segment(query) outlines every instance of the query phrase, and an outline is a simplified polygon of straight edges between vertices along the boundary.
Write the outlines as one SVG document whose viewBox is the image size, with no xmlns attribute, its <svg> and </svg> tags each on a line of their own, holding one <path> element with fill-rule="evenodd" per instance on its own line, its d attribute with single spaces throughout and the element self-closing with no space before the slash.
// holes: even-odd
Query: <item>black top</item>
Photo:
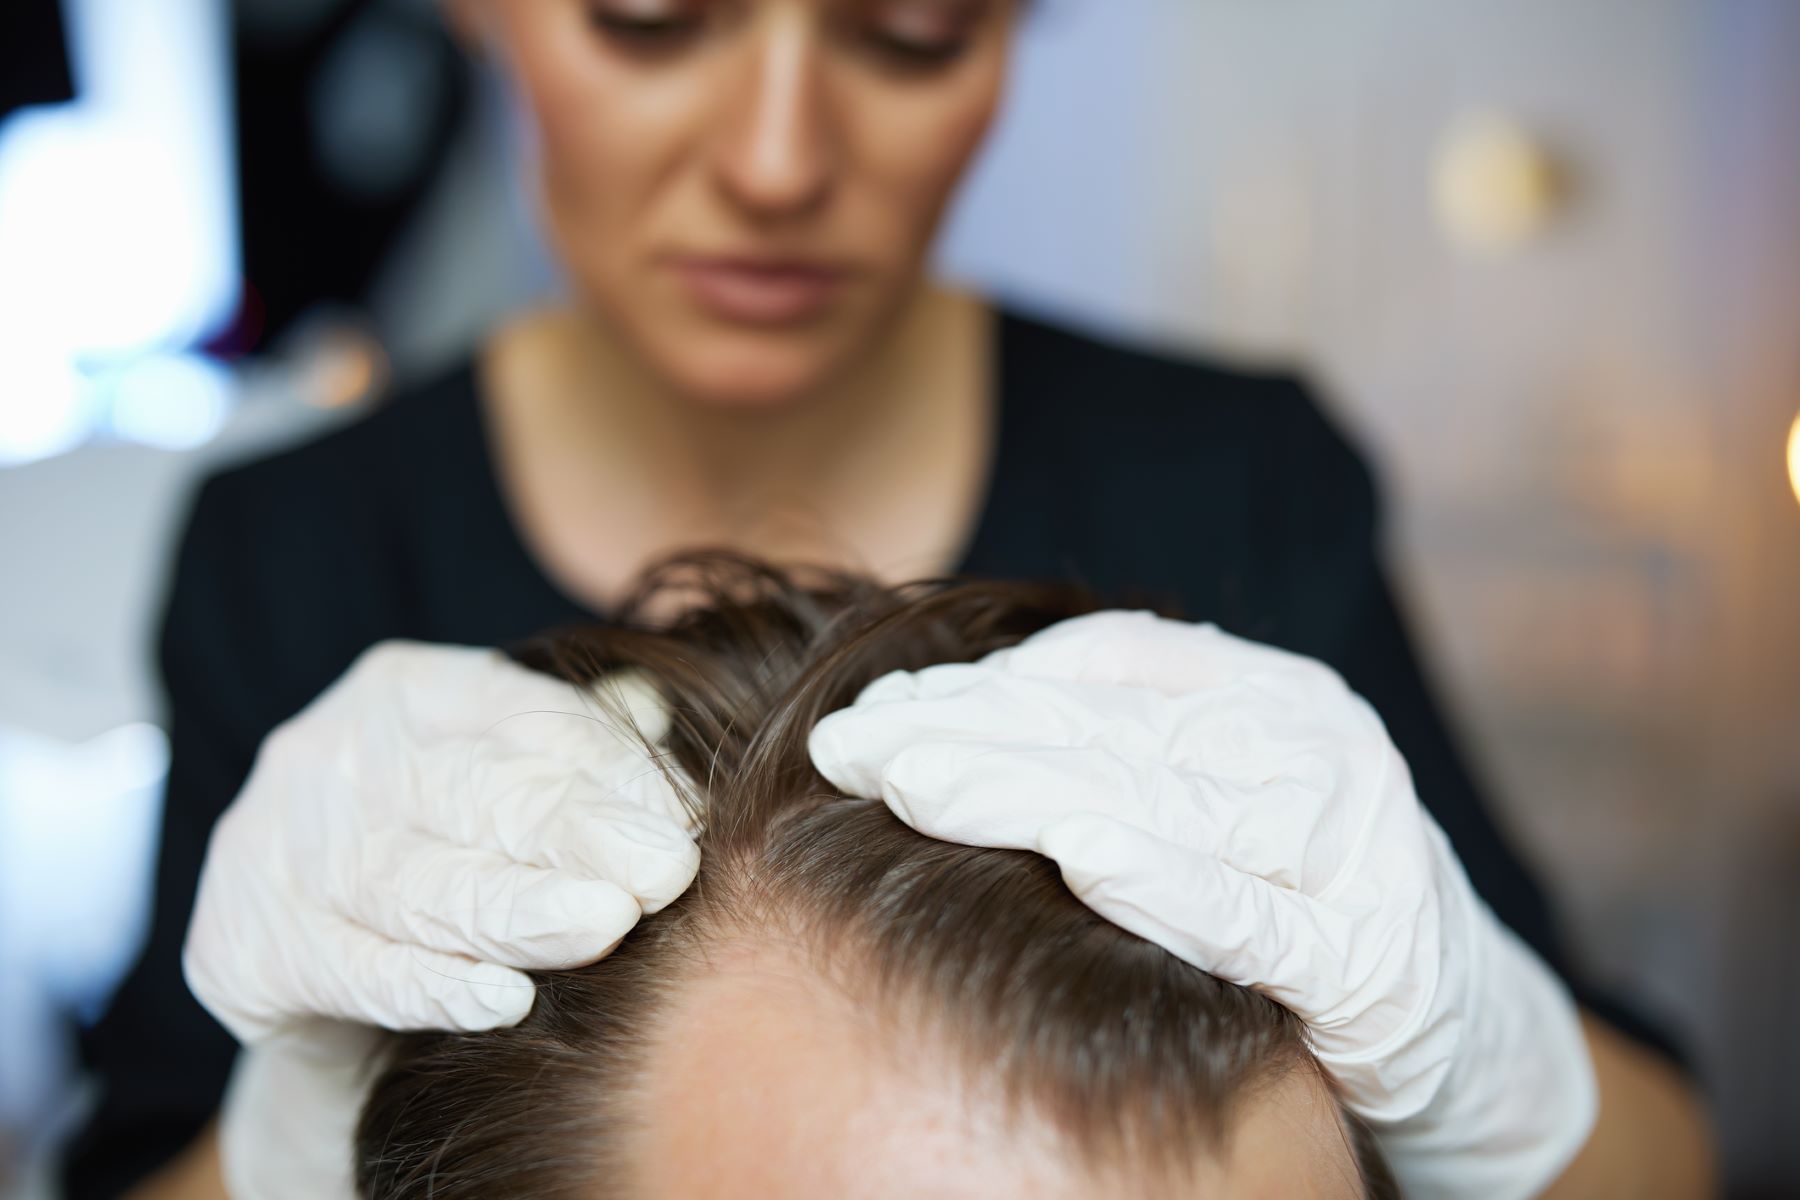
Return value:
<svg viewBox="0 0 1800 1200">
<path fill-rule="evenodd" d="M 178 959 L 209 828 L 244 781 L 261 738 L 320 692 L 373 642 L 394 638 L 495 646 L 555 626 L 600 619 L 550 583 L 524 547 L 499 492 L 474 371 L 467 367 L 307 446 L 211 478 L 200 491 L 180 553 L 159 646 L 172 748 L 154 920 L 147 949 L 104 1019 L 84 1037 L 84 1053 L 102 1088 L 99 1109 L 71 1155 L 70 1197 L 112 1195 L 179 1151 L 216 1109 L 235 1046 L 185 990 Z M 1454 843 L 1474 884 L 1499 915 L 1561 970 L 1567 968 L 1542 894 L 1493 824 L 1423 679 L 1377 556 L 1378 497 L 1365 464 L 1295 379 L 1238 374 L 1132 352 L 1009 315 L 999 322 L 999 421 L 993 477 L 961 571 L 972 576 L 1084 582 L 1106 600 L 1168 602 L 1181 613 L 1330 662 L 1378 709 L 1413 769 L 1419 793 Z"/>
</svg>

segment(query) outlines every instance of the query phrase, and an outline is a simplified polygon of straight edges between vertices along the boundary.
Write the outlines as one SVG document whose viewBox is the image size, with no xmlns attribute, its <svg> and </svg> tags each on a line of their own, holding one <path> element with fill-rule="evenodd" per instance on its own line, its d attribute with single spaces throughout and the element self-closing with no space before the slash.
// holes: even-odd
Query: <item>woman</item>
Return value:
<svg viewBox="0 0 1800 1200">
<path fill-rule="evenodd" d="M 928 285 L 920 274 L 938 218 L 995 113 L 1019 6 L 1010 0 L 467 0 L 452 9 L 461 30 L 512 77 L 536 135 L 542 221 L 573 286 L 570 302 L 500 328 L 468 367 L 320 443 L 213 479 L 200 494 L 181 553 L 160 646 L 174 740 L 155 920 L 146 954 L 85 1046 L 101 1098 L 68 1171 L 72 1195 L 204 1194 L 217 1154 L 202 1136 L 232 1060 L 232 1045 L 185 993 L 177 963 L 208 831 L 247 777 L 259 742 L 382 638 L 493 646 L 547 627 L 602 619 L 647 562 L 687 545 L 726 544 L 776 560 L 844 564 L 889 580 L 955 571 L 1004 578 L 1077 578 L 1105 596 L 1143 595 L 1332 663 L 1382 714 L 1480 894 L 1546 960 L 1562 963 L 1544 901 L 1494 828 L 1430 701 L 1375 556 L 1375 498 L 1365 467 L 1293 380 L 1240 376 L 1102 345 Z M 1655 1055 L 1592 1021 L 1588 1039 L 1602 1090 L 1601 1122 L 1577 1166 L 1616 1194 L 1682 1193 L 1705 1149 L 1685 1086 Z"/>
<path fill-rule="evenodd" d="M 362 1195 L 383 1200 L 569 1195 L 794 1198 L 1246 1194 L 1387 1197 L 1397 1193 L 1366 1126 L 1342 1110 L 1295 1017 L 1271 1001 L 1211 977 L 1094 915 L 1070 894 L 1049 862 L 1034 854 L 958 845 L 913 833 L 880 802 L 837 795 L 809 764 L 807 743 L 818 717 L 895 667 L 967 658 L 1085 605 L 1055 590 L 985 584 L 900 595 L 845 579 L 809 588 L 774 576 L 717 594 L 672 630 L 595 629 L 550 640 L 532 660 L 581 684 L 626 667 L 657 689 L 673 721 L 661 750 L 702 823 L 700 876 L 680 902 L 645 920 L 600 964 L 538 975 L 539 1000 L 523 1024 L 486 1033 L 416 1035 L 394 1046 L 361 1117 L 357 1156 Z"/>
</svg>

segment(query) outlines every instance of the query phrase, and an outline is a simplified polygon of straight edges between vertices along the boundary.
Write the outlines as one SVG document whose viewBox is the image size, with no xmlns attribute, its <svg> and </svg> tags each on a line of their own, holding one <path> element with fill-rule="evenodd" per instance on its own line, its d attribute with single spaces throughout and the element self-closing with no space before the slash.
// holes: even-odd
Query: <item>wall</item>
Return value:
<svg viewBox="0 0 1800 1200">
<path fill-rule="evenodd" d="M 955 269 L 1094 323 L 1228 356 L 1301 361 L 1382 467 L 1391 504 L 1390 550 L 1444 690 L 1516 837 L 1556 890 L 1578 944 L 1601 975 L 1683 1035 L 1708 1078 L 1739 1193 L 1793 1194 L 1800 1186 L 1799 1040 L 1782 1014 L 1800 974 L 1800 510 L 1784 476 L 1783 441 L 1800 405 L 1800 88 L 1790 67 L 1800 49 L 1800 6 L 1780 0 L 1364 0 L 1138 0 L 1102 6 L 1051 2 L 1022 69 L 1013 119 L 945 249 Z M 1451 245 L 1433 211 L 1433 164 L 1463 116 L 1505 112 L 1540 139 L 1563 169 L 1565 207 L 1539 239 L 1506 256 L 1472 256 Z"/>
</svg>

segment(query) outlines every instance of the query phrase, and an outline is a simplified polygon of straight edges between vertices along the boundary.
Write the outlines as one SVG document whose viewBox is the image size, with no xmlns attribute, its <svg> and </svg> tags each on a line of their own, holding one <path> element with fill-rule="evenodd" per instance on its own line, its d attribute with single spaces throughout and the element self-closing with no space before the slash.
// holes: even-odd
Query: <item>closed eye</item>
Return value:
<svg viewBox="0 0 1800 1200">
<path fill-rule="evenodd" d="M 656 53 L 680 48 L 699 36 L 705 28 L 707 16 L 692 9 L 670 11 L 665 13 L 645 13 L 618 8 L 604 3 L 593 3 L 587 8 L 589 26 L 619 48 L 629 51 Z"/>
<path fill-rule="evenodd" d="M 964 39 L 929 41 L 895 35 L 879 30 L 870 30 L 865 35 L 867 43 L 876 53 L 902 66 L 929 67 L 946 65 L 958 58 L 967 50 L 969 43 Z"/>
<path fill-rule="evenodd" d="M 993 7 L 978 0 L 863 0 L 855 9 L 857 17 L 854 28 L 861 43 L 880 59 L 900 68 L 924 69 L 945 66 L 962 56 L 972 45 L 980 28 L 994 17 Z"/>
</svg>

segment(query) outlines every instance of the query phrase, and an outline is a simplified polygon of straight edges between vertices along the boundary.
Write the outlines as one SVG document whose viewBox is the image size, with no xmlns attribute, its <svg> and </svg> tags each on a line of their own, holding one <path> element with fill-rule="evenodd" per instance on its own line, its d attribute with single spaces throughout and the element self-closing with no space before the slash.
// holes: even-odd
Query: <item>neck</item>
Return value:
<svg viewBox="0 0 1800 1200">
<path fill-rule="evenodd" d="M 932 408 L 952 391 L 940 384 L 944 348 L 968 322 L 972 300 L 922 285 L 911 295 L 875 345 L 861 355 L 855 365 L 808 394 L 793 397 L 778 405 L 740 408 L 707 403 L 682 394 L 644 368 L 600 319 L 587 315 L 571 316 L 573 386 L 557 389 L 564 410 L 557 424 L 594 453 L 629 446 L 632 461 L 655 475 L 660 487 L 677 489 L 697 501 L 735 510 L 760 506 L 770 494 L 790 494 L 852 474 L 885 447 L 929 427 L 937 417 Z"/>
<path fill-rule="evenodd" d="M 728 545 L 775 561 L 838 565 L 896 581 L 951 569 L 979 508 L 990 443 L 989 322 L 983 305 L 971 298 L 920 288 L 878 344 L 829 386 L 773 409 L 727 410 L 675 393 L 639 368 L 607 330 L 569 312 L 540 314 L 509 326 L 491 343 L 483 364 L 503 488 L 531 551 L 570 592 L 602 607 L 631 583 L 644 565 L 678 549 Z"/>
</svg>

